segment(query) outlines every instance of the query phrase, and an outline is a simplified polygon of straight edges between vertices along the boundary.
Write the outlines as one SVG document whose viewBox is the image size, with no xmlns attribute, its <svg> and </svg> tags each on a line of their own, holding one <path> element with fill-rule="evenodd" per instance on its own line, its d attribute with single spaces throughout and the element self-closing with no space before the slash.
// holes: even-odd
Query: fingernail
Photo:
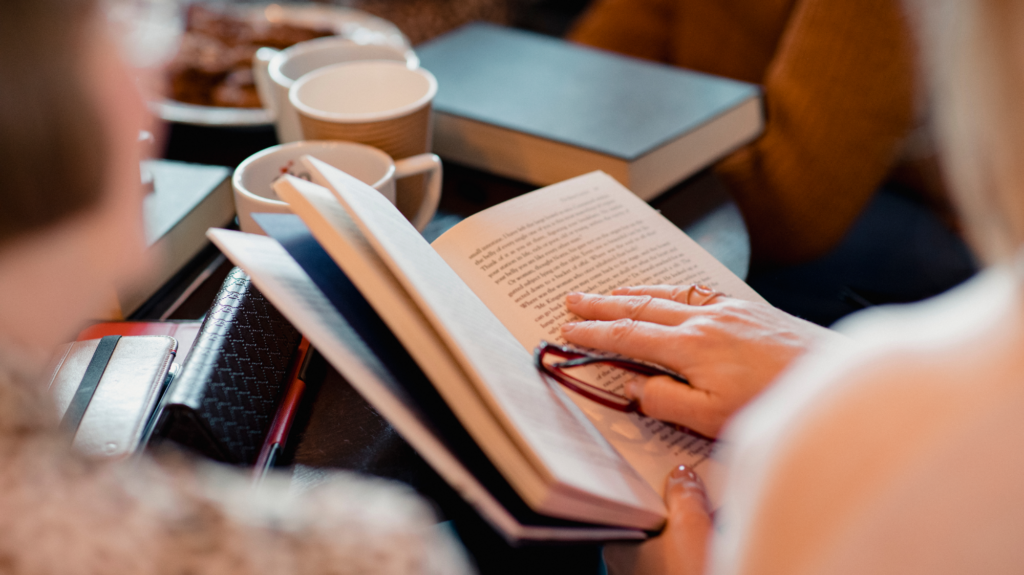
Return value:
<svg viewBox="0 0 1024 575">
<path fill-rule="evenodd" d="M 620 287 L 613 290 L 612 290 L 611 294 L 614 295 L 620 295 L 628 292 L 629 288 L 624 287 Z"/>
<path fill-rule="evenodd" d="M 690 468 L 684 465 L 680 465 L 669 474 L 666 487 L 666 496 L 671 505 L 671 501 L 679 501 L 679 497 L 686 498 L 695 498 L 700 501 L 705 511 L 710 514 L 712 513 L 711 508 L 703 482 L 697 474 Z"/>
<path fill-rule="evenodd" d="M 677 484 L 685 482 L 702 483 L 701 479 L 693 470 L 693 469 L 685 465 L 680 465 L 671 471 L 669 478 L 670 484 Z"/>
<path fill-rule="evenodd" d="M 702 480 L 692 469 L 684 465 L 680 465 L 669 474 L 666 487 L 666 494 L 671 492 L 688 497 L 695 497 L 701 500 L 706 511 L 710 511 L 710 506 L 707 496 L 706 490 Z"/>
<path fill-rule="evenodd" d="M 561 331 L 562 333 L 566 333 L 572 330 L 575 326 L 577 322 L 570 322 L 563 324 L 561 327 Z"/>
<path fill-rule="evenodd" d="M 643 394 L 645 382 L 639 378 L 634 378 L 626 383 L 626 396 L 633 400 L 641 401 Z"/>
<path fill-rule="evenodd" d="M 566 296 L 566 302 L 570 304 L 574 304 L 580 302 L 582 298 L 582 294 L 578 292 L 572 292 Z"/>
</svg>

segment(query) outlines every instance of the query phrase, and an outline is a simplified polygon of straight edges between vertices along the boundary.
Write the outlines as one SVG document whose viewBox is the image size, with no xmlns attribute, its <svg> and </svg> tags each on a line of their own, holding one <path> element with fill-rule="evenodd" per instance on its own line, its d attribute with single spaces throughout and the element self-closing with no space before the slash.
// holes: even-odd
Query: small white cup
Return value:
<svg viewBox="0 0 1024 575">
<path fill-rule="evenodd" d="M 434 154 L 422 154 L 396 161 L 379 149 L 354 142 L 326 141 L 300 141 L 267 148 L 249 157 L 236 168 L 232 180 L 236 209 L 241 230 L 248 233 L 265 234 L 250 215 L 254 213 L 292 213 L 287 203 L 279 199 L 272 187 L 272 182 L 285 173 L 306 179 L 311 179 L 300 161 L 301 156 L 309 155 L 328 163 L 378 190 L 394 204 L 396 200 L 396 180 L 419 174 L 428 174 L 427 190 L 415 214 L 405 214 L 417 229 L 422 231 L 436 212 L 441 192 L 442 167 L 440 159 Z"/>
<path fill-rule="evenodd" d="M 312 140 L 335 140 L 356 141 L 379 148 L 395 158 L 403 158 L 431 151 L 431 105 L 437 90 L 437 81 L 431 73 L 423 68 L 409 69 L 399 63 L 384 61 L 365 61 L 331 65 L 305 75 L 290 88 L 289 100 L 298 112 L 304 136 Z"/>
<path fill-rule="evenodd" d="M 345 62 L 379 60 L 402 62 L 410 69 L 419 68 L 419 60 L 413 50 L 388 44 L 367 44 L 340 37 L 325 37 L 299 43 L 280 51 L 269 48 L 260 48 L 253 59 L 254 78 L 261 100 L 274 119 L 279 142 L 284 143 L 303 140 L 297 112 L 289 101 L 288 92 L 292 85 L 305 74 L 324 67 Z"/>
</svg>

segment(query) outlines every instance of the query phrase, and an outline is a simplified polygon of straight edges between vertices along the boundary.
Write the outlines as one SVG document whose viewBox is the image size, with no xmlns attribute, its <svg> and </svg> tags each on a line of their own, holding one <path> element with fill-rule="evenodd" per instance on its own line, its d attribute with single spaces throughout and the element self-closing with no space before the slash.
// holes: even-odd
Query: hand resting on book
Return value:
<svg viewBox="0 0 1024 575">
<path fill-rule="evenodd" d="M 663 365 L 686 377 L 692 384 L 688 386 L 663 376 L 635 380 L 627 386 L 627 393 L 640 401 L 641 411 L 652 417 L 682 425 L 714 438 L 728 419 L 767 386 L 797 357 L 813 347 L 843 336 L 764 304 L 720 295 L 700 298 L 704 305 L 685 304 L 692 286 L 638 286 L 614 290 L 611 295 L 572 293 L 566 299 L 568 310 L 586 320 L 564 324 L 561 333 L 570 343 L 608 351 Z"/>
</svg>

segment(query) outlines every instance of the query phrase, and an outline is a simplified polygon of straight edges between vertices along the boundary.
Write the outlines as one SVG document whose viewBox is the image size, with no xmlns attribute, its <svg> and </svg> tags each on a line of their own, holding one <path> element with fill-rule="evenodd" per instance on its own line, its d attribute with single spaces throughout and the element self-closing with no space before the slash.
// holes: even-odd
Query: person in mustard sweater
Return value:
<svg viewBox="0 0 1024 575">
<path fill-rule="evenodd" d="M 868 304 L 923 299 L 969 278 L 975 267 L 967 249 L 950 224 L 941 181 L 919 127 L 924 115 L 917 89 L 913 42 L 902 5 L 896 0 L 596 0 L 576 23 L 568 38 L 583 44 L 763 85 L 767 126 L 761 138 L 721 161 L 715 169 L 740 208 L 749 232 L 752 250 L 751 284 L 775 305 L 824 325 Z"/>
</svg>

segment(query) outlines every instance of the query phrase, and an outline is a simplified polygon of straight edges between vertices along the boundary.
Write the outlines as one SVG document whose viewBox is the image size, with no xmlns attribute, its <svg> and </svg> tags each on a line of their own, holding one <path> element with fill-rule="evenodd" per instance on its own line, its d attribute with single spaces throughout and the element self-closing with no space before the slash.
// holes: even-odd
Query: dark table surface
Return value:
<svg viewBox="0 0 1024 575">
<path fill-rule="evenodd" d="M 600 566 L 598 545 L 524 545 L 512 548 L 455 493 L 394 430 L 333 368 L 323 363 L 318 385 L 310 385 L 280 464 L 290 469 L 296 483 L 313 484 L 330 469 L 342 469 L 405 482 L 434 503 L 439 515 L 450 522 L 482 573 L 599 573 Z M 713 175 L 705 171 L 670 190 L 650 203 L 741 277 L 745 277 L 749 258 L 749 244 L 741 216 Z M 173 125 L 168 130 L 164 158 L 233 167 L 253 153 L 277 143 L 272 127 L 222 128 Z M 205 313 L 232 265 L 211 245 L 136 314 L 133 319 L 198 319 Z M 451 164 L 445 164 L 442 201 L 437 215 L 424 232 L 428 240 L 436 237 L 463 218 L 536 187 Z"/>
</svg>

